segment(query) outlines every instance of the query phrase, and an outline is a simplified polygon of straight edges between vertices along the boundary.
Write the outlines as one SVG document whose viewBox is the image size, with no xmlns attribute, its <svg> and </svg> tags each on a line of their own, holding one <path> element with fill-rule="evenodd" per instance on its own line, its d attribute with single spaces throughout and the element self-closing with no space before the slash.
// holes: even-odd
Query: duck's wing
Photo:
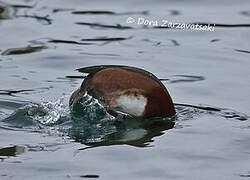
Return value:
<svg viewBox="0 0 250 180">
<path fill-rule="evenodd" d="M 97 65 L 95 66 L 91 66 L 75 69 L 78 71 L 84 73 L 95 73 L 101 70 L 108 68 L 116 68 L 114 67 L 119 68 L 125 67 L 121 65 Z"/>
<path fill-rule="evenodd" d="M 118 65 L 97 65 L 95 66 L 90 66 L 77 69 L 75 69 L 79 72 L 93 74 L 98 73 L 96 72 L 100 71 L 104 69 L 111 68 L 119 68 L 135 72 L 143 74 L 143 75 L 151 78 L 158 82 L 159 84 L 163 85 L 161 81 L 153 74 L 143 69 L 135 67 L 130 66 Z"/>
</svg>

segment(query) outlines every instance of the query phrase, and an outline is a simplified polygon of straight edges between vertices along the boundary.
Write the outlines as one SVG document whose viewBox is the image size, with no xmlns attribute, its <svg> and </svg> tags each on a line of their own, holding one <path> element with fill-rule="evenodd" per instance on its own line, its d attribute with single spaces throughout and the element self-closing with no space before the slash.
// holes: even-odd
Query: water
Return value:
<svg viewBox="0 0 250 180">
<path fill-rule="evenodd" d="M 14 1 L 1 0 L 0 5 L 0 155 L 0 179 L 74 179 L 89 178 L 112 179 L 245 179 L 250 177 L 249 159 L 250 148 L 249 97 L 250 87 L 249 58 L 250 46 L 248 38 L 250 36 L 249 25 L 250 16 L 249 1 L 245 0 L 239 1 L 184 1 L 145 1 L 133 0 L 120 2 L 111 0 L 103 2 L 87 1 L 28 0 Z M 140 67 L 152 72 L 161 79 L 173 98 L 177 112 L 175 119 L 155 122 L 153 125 L 150 120 L 143 121 L 132 117 L 123 125 L 115 125 L 114 118 L 107 114 L 103 106 L 91 98 L 72 111 L 68 106 L 68 101 L 72 92 L 78 88 L 82 81 L 81 75 L 73 69 L 96 64 L 120 64 Z M 135 20 L 142 18 L 159 23 L 163 20 L 175 23 L 205 23 L 216 24 L 214 31 L 209 31 L 163 28 L 140 25 L 136 23 L 126 23 L 129 16 Z"/>
</svg>

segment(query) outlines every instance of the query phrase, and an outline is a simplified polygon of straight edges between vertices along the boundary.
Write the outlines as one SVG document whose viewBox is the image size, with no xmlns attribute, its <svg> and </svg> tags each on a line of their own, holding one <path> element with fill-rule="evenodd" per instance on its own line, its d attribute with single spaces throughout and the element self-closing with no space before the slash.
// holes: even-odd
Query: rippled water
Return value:
<svg viewBox="0 0 250 180">
<path fill-rule="evenodd" d="M 173 0 L 163 1 L 138 0 L 120 1 L 109 0 L 104 2 L 90 1 L 26 0 L 14 1 L 0 0 L 0 153 L 0 179 L 73 179 L 88 178 L 113 179 L 245 179 L 250 177 L 249 159 L 250 147 L 249 99 L 250 85 L 249 57 L 250 49 L 249 39 L 250 2 L 246 0 L 238 1 L 177 1 Z M 177 114 L 174 119 L 154 121 L 129 117 L 125 123 L 117 124 L 100 103 L 88 96 L 71 110 L 68 105 L 70 94 L 79 87 L 84 77 L 75 71 L 76 68 L 98 64 L 120 64 L 134 66 L 146 69 L 160 78 L 169 91 L 175 103 Z M 192 23 L 202 25 L 215 25 L 214 31 L 179 29 L 137 24 L 139 18 L 153 22 Z M 128 23 L 128 18 L 136 20 Z"/>
</svg>

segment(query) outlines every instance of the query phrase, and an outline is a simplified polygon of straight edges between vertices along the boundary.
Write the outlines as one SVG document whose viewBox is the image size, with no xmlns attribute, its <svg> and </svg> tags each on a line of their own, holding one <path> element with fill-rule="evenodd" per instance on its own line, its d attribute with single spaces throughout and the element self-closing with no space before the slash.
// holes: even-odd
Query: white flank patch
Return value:
<svg viewBox="0 0 250 180">
<path fill-rule="evenodd" d="M 116 107 L 120 109 L 122 111 L 129 114 L 137 116 L 141 116 L 143 113 L 147 104 L 147 99 L 142 95 L 136 95 L 138 96 L 130 95 L 121 95 L 116 101 Z"/>
</svg>

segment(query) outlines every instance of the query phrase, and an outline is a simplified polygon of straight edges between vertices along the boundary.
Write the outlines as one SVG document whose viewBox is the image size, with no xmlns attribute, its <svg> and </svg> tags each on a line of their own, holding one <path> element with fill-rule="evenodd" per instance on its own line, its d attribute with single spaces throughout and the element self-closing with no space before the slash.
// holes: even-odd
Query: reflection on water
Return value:
<svg viewBox="0 0 250 180">
<path fill-rule="evenodd" d="M 250 11 L 241 11 L 240 13 L 245 16 L 250 16 Z"/>
<path fill-rule="evenodd" d="M 1 5 L 1 1 L 0 4 L 0 20 L 3 19 L 9 19 L 10 18 L 9 9 L 6 7 Z"/>
<path fill-rule="evenodd" d="M 52 19 L 48 17 L 50 16 L 47 15 L 43 16 L 34 15 L 30 15 L 24 14 L 26 15 L 17 15 L 14 17 L 21 18 L 29 18 L 37 20 L 39 22 L 40 22 L 45 25 L 49 25 L 52 24 Z"/>
<path fill-rule="evenodd" d="M 243 53 L 248 53 L 249 55 L 250 51 L 248 50 L 235 49 L 235 51 Z"/>
<path fill-rule="evenodd" d="M 47 41 L 50 43 L 61 43 L 70 44 L 85 45 L 92 45 L 95 43 L 86 43 L 80 42 L 69 40 L 58 40 L 55 39 Z"/>
<path fill-rule="evenodd" d="M 94 99 L 90 96 L 87 95 L 83 100 L 77 103 L 73 106 L 72 113 L 72 118 L 73 124 L 70 130 L 70 136 L 74 138 L 77 141 L 92 147 L 125 144 L 134 146 L 139 147 L 144 147 L 148 146 L 154 137 L 164 134 L 163 131 L 173 128 L 175 123 L 170 119 L 161 120 L 143 119 L 128 116 L 122 123 L 116 124 L 116 119 L 110 116 L 107 112 L 105 108 Z"/>
<path fill-rule="evenodd" d="M 79 25 L 88 26 L 91 28 L 95 29 L 97 28 L 101 29 L 105 29 L 109 28 L 107 29 L 112 29 L 125 30 L 132 29 L 132 27 L 130 26 L 124 26 L 119 24 L 115 25 L 112 25 L 97 23 L 81 22 L 76 22 L 75 24 Z"/>
<path fill-rule="evenodd" d="M 43 50 L 41 49 L 45 49 L 48 47 L 44 46 L 26 46 L 28 47 L 14 48 L 8 49 L 2 52 L 2 55 L 15 55 L 24 54 L 36 52 Z"/>
<path fill-rule="evenodd" d="M 133 122 L 130 124 L 127 122 L 123 124 L 122 123 L 122 127 L 116 127 L 117 131 L 106 135 L 99 139 L 99 142 L 90 142 L 84 143 L 84 141 L 82 142 L 90 147 L 80 148 L 79 150 L 83 150 L 95 147 L 103 146 L 120 145 L 124 145 L 124 144 L 133 146 L 138 147 L 151 147 L 150 143 L 154 142 L 153 138 L 163 135 L 165 130 L 172 129 L 174 126 L 175 122 L 171 120 L 162 120 L 158 122 L 148 122 L 148 125 L 150 124 L 150 126 L 144 126 L 146 122 L 141 122 L 137 124 L 137 126 L 130 125 L 135 123 Z M 80 136 L 81 140 L 85 140 L 85 136 Z M 136 122 L 136 119 L 131 120 Z"/>
<path fill-rule="evenodd" d="M 99 175 L 92 175 L 88 174 L 90 175 L 80 175 L 81 178 L 99 178 Z"/>
<path fill-rule="evenodd" d="M 21 146 L 14 146 L 10 147 L 0 148 L 0 156 L 14 156 L 24 153 L 25 148 Z"/>
<path fill-rule="evenodd" d="M 171 119 L 145 119 L 128 116 L 126 118 L 123 122 L 117 123 L 116 119 L 107 112 L 104 106 L 95 99 L 88 95 L 86 95 L 77 103 L 70 110 L 66 101 L 67 97 L 63 97 L 54 103 L 50 102 L 39 104 L 29 104 L 19 108 L 14 113 L 2 120 L 5 124 L 1 127 L 18 128 L 30 131 L 45 132 L 56 135 L 65 134 L 76 141 L 88 146 L 79 150 L 83 150 L 95 147 L 103 146 L 120 145 L 124 144 L 139 147 L 149 147 L 153 141 L 154 137 L 160 136 L 167 132 L 167 130 L 174 128 L 180 128 L 182 121 L 193 119 L 202 115 L 207 114 L 224 117 L 229 119 L 242 120 L 246 120 L 250 117 L 242 113 L 227 109 L 207 106 L 198 106 L 186 104 L 175 104 L 177 115 Z"/>
<path fill-rule="evenodd" d="M 92 147 L 125 144 L 140 147 L 144 147 L 148 146 L 154 137 L 164 134 L 164 131 L 173 128 L 175 123 L 171 119 L 161 120 L 142 119 L 133 117 L 128 117 L 123 123 L 117 124 L 115 118 L 108 114 L 104 106 L 103 106 L 95 99 L 87 95 L 74 105 L 70 113 L 68 106 L 64 101 L 66 99 L 62 98 L 54 103 L 33 104 L 29 104 L 19 108 L 9 116 L 1 121 L 5 123 L 1 126 L 5 128 L 9 127 L 10 129 L 17 128 L 30 131 L 44 132 L 53 126 L 53 132 L 56 128 L 56 133 L 66 133 L 77 142 L 80 142 Z"/>
<path fill-rule="evenodd" d="M 149 13 L 148 11 L 134 12 L 126 12 L 118 13 L 113 11 L 109 11 L 95 10 L 95 11 L 93 10 L 91 11 L 72 11 L 72 14 L 85 15 L 89 14 L 98 15 L 137 15 L 135 14 L 139 15 L 137 14 L 142 15 L 148 15 Z"/>
</svg>

